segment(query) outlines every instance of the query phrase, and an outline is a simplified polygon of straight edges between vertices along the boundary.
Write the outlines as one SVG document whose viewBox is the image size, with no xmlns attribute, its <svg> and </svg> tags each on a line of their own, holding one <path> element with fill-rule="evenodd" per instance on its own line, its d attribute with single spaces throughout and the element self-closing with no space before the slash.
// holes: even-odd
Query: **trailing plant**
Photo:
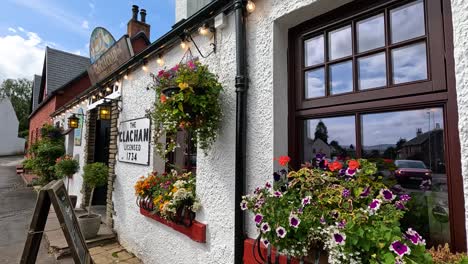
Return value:
<svg viewBox="0 0 468 264">
<path fill-rule="evenodd" d="M 253 219 L 258 229 L 261 239 L 265 245 L 271 244 L 282 252 L 296 257 L 307 256 L 312 248 L 321 248 L 327 251 L 330 263 L 432 263 L 431 256 L 425 252 L 425 241 L 414 229 L 401 230 L 400 223 L 407 209 L 405 205 L 412 198 L 408 195 L 387 187 L 382 181 L 382 176 L 377 175 L 378 167 L 365 159 L 329 162 L 324 156 L 319 154 L 312 162 L 307 164 L 299 170 L 287 172 L 285 169 L 273 174 L 274 181 L 256 189 L 253 194 L 245 196 L 241 204 L 241 209 L 251 211 L 254 215 Z M 279 161 L 282 166 L 287 166 L 289 157 L 280 157 Z"/>
<path fill-rule="evenodd" d="M 98 187 L 103 186 L 107 183 L 108 175 L 108 168 L 104 163 L 96 162 L 97 163 L 92 163 L 85 165 L 83 169 L 84 173 L 83 176 L 83 180 L 87 186 L 91 188 L 91 192 L 89 201 L 88 210 L 88 216 L 92 215 L 91 214 L 91 205 L 95 188 Z"/>
<path fill-rule="evenodd" d="M 222 86 L 219 82 L 217 76 L 209 71 L 207 66 L 197 61 L 190 61 L 186 63 L 181 63 L 168 70 L 161 70 L 154 78 L 155 83 L 154 88 L 158 97 L 158 99 L 150 113 L 156 128 L 155 135 L 155 143 L 157 152 L 161 157 L 165 157 L 169 152 L 173 152 L 177 146 L 176 141 L 177 132 L 182 129 L 188 130 L 203 151 L 207 151 L 216 138 L 222 114 L 219 97 L 222 90 Z M 160 138 L 166 135 L 166 142 L 161 142 Z"/>
<path fill-rule="evenodd" d="M 178 211 L 185 209 L 194 213 L 198 211 L 201 205 L 196 195 L 195 177 L 191 172 L 179 174 L 174 170 L 168 174 L 167 173 L 159 174 L 156 172 L 150 173 L 147 177 L 143 176 L 135 183 L 135 192 L 141 203 L 149 202 L 152 205 L 145 204 L 141 204 L 143 207 L 152 208 L 153 213 L 161 216 L 169 220 L 177 220 L 178 215 Z"/>
<path fill-rule="evenodd" d="M 79 162 L 69 155 L 64 155 L 66 156 L 60 157 L 56 160 L 55 169 L 56 175 L 63 178 L 67 176 L 67 190 L 69 190 L 69 181 L 72 176 L 79 170 Z"/>
<path fill-rule="evenodd" d="M 59 179 L 55 173 L 55 164 L 57 159 L 65 154 L 64 139 L 59 128 L 46 124 L 41 129 L 41 138 L 36 143 L 32 145 L 29 151 L 28 159 L 23 163 L 30 169 L 40 177 L 40 181 L 43 185 L 53 180 Z"/>
</svg>

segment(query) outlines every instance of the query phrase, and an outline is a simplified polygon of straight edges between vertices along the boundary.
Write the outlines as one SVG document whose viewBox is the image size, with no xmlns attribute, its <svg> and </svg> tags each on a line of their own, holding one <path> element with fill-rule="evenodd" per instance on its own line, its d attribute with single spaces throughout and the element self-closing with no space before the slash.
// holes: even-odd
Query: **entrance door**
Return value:
<svg viewBox="0 0 468 264">
<path fill-rule="evenodd" d="M 108 165 L 109 155 L 110 131 L 110 120 L 97 120 L 96 123 L 95 151 L 95 162 L 100 162 Z M 100 187 L 95 188 L 92 204 L 95 205 L 105 205 L 107 196 L 107 184 Z"/>
</svg>

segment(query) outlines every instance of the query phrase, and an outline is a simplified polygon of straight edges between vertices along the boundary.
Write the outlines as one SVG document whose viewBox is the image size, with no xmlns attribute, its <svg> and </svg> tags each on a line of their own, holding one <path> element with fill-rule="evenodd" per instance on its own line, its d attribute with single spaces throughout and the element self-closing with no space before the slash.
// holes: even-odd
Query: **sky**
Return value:
<svg viewBox="0 0 468 264">
<path fill-rule="evenodd" d="M 7 78 L 25 78 L 32 79 L 34 74 L 41 74 L 44 57 L 45 46 L 89 57 L 89 40 L 92 30 L 96 27 L 100 26 L 105 28 L 113 35 L 116 40 L 126 33 L 127 23 L 132 15 L 131 9 L 134 4 L 147 10 L 147 23 L 151 25 L 151 38 L 152 42 L 170 30 L 175 20 L 175 0 L 44 0 L 3 0 L 0 12 L 0 82 Z"/>
</svg>

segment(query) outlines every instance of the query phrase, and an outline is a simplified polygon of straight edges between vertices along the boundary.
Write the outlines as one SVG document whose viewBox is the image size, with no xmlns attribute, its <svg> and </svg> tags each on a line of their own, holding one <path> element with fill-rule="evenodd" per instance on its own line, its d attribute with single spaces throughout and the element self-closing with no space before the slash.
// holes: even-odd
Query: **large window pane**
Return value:
<svg viewBox="0 0 468 264">
<path fill-rule="evenodd" d="M 345 62 L 331 65 L 329 69 L 330 69 L 330 94 L 334 95 L 342 93 L 351 92 L 353 91 L 353 78 L 352 65 L 352 61 L 347 61 Z"/>
<path fill-rule="evenodd" d="M 329 32 L 329 59 L 332 60 L 352 55 L 352 45 L 351 26 L 347 26 L 342 28 Z"/>
<path fill-rule="evenodd" d="M 305 98 L 309 98 L 320 97 L 325 96 L 325 83 L 324 68 L 319 68 L 319 69 L 308 71 L 305 74 Z"/>
<path fill-rule="evenodd" d="M 396 84 L 408 82 L 412 81 L 423 80 L 427 79 L 427 67 L 426 46 L 425 42 L 416 44 L 392 50 L 393 79 L 393 83 Z"/>
<path fill-rule="evenodd" d="M 385 53 L 378 54 L 360 58 L 358 60 L 358 86 L 360 90 L 368 89 L 371 88 L 382 87 L 387 85 L 387 77 Z"/>
<path fill-rule="evenodd" d="M 358 51 L 361 52 L 385 46 L 385 37 L 384 18 L 383 14 L 379 14 L 379 15 L 372 17 L 362 21 L 357 22 Z"/>
<path fill-rule="evenodd" d="M 419 0 L 400 7 L 390 11 L 391 27 L 391 35 L 392 43 L 395 43 L 406 40 L 421 36 L 425 34 L 424 4 L 423 0 Z"/>
<path fill-rule="evenodd" d="M 338 117 L 318 119 L 310 119 L 304 121 L 303 154 L 303 161 L 310 161 L 314 158 L 316 154 L 325 154 L 328 159 L 339 159 L 343 160 L 348 157 L 355 157 L 356 136 L 355 135 L 355 116 L 346 116 L 344 117 Z"/>
<path fill-rule="evenodd" d="M 408 193 L 412 198 L 408 206 L 409 210 L 402 222 L 403 228 L 412 227 L 425 237 L 429 246 L 450 242 L 450 233 L 448 217 L 449 213 L 447 187 L 447 179 L 444 152 L 444 124 L 442 108 L 426 109 L 362 115 L 362 141 L 363 157 L 371 159 L 387 159 L 387 162 L 393 162 L 397 168 L 394 173 L 387 172 L 386 176 L 395 184 L 395 190 L 400 189 L 402 193 Z"/>
<path fill-rule="evenodd" d="M 323 35 L 321 35 L 314 38 L 309 39 L 304 42 L 305 62 L 305 66 L 310 66 L 322 63 L 324 62 L 324 39 Z"/>
</svg>

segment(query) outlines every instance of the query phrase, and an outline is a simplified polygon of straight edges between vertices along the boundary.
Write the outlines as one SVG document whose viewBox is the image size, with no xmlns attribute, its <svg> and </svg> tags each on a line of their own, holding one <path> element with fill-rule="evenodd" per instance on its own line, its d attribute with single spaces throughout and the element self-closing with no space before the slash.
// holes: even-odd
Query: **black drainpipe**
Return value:
<svg viewBox="0 0 468 264">
<path fill-rule="evenodd" d="M 235 166 L 235 239 L 234 244 L 235 264 L 243 264 L 243 259 L 245 232 L 245 224 L 243 211 L 240 208 L 240 204 L 245 193 L 246 155 L 246 98 L 248 86 L 246 54 L 246 29 L 244 13 L 245 11 L 245 0 L 235 0 L 234 5 L 235 18 L 236 36 L 236 64 L 237 72 L 235 81 L 236 93 L 236 133 Z"/>
</svg>

